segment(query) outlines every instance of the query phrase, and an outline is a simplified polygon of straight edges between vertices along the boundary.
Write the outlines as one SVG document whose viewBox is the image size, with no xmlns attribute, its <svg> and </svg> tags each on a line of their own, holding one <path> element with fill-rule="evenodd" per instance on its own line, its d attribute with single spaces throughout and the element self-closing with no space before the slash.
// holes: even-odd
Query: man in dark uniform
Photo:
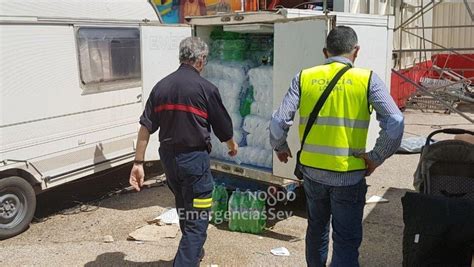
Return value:
<svg viewBox="0 0 474 267">
<path fill-rule="evenodd" d="M 212 84 L 199 75 L 207 63 L 208 47 L 200 38 L 190 37 L 181 41 L 179 48 L 179 59 L 181 64 L 179 69 L 157 83 L 151 92 L 140 120 L 141 126 L 139 130 L 135 160 L 130 176 L 130 184 L 139 192 L 144 180 L 143 160 L 150 135 L 160 128 L 159 135 L 160 146 L 159 152 L 169 187 L 174 195 L 179 217 L 182 236 L 174 262 L 174 266 L 197 266 L 203 255 L 203 246 L 207 237 L 208 217 L 212 202 L 213 178 L 210 171 L 210 134 L 211 128 L 221 142 L 226 142 L 230 155 L 234 157 L 237 153 L 238 146 L 233 139 L 233 128 L 231 119 L 222 102 L 218 89 Z"/>
</svg>

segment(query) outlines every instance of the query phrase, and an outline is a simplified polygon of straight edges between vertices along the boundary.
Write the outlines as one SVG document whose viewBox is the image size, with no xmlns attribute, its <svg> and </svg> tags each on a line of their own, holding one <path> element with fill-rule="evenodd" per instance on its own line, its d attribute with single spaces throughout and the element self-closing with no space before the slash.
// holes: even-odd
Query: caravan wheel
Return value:
<svg viewBox="0 0 474 267">
<path fill-rule="evenodd" d="M 23 178 L 14 176 L 6 178 L 0 180 L 0 240 L 12 237 L 24 231 L 29 226 L 34 214 L 36 206 L 36 200 L 35 193 L 31 185 L 25 180 Z"/>
</svg>

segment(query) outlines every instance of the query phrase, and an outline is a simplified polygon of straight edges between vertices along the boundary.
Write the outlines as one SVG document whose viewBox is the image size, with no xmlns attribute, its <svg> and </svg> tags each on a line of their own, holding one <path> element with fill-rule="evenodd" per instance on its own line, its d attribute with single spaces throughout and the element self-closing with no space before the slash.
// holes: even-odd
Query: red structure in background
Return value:
<svg viewBox="0 0 474 267">
<path fill-rule="evenodd" d="M 474 54 L 465 54 L 461 55 L 453 54 L 439 54 L 432 57 L 433 62 L 436 62 L 436 65 L 442 68 L 444 67 L 452 70 L 467 78 L 474 77 Z"/>
<path fill-rule="evenodd" d="M 419 83 L 422 77 L 435 78 L 439 78 L 437 72 L 433 71 L 433 64 L 442 69 L 449 69 L 456 72 L 465 77 L 468 78 L 474 77 L 474 54 L 465 54 L 461 55 L 449 54 L 436 54 L 438 55 L 433 55 L 431 60 L 426 62 L 420 63 L 409 69 L 401 71 L 401 72 L 415 82 Z M 399 108 L 405 108 L 407 99 L 416 91 L 415 87 L 393 73 L 391 76 L 391 93 L 392 97 Z"/>
<path fill-rule="evenodd" d="M 407 99 L 416 91 L 416 87 L 412 85 L 404 80 L 400 77 L 392 73 L 391 78 L 391 95 L 398 107 L 402 109 L 405 108 Z M 419 84 L 421 77 L 431 77 L 433 73 L 429 73 L 432 67 L 432 61 L 425 61 L 427 62 L 420 63 L 411 68 L 406 70 L 400 71 L 402 73 L 413 81 Z"/>
</svg>

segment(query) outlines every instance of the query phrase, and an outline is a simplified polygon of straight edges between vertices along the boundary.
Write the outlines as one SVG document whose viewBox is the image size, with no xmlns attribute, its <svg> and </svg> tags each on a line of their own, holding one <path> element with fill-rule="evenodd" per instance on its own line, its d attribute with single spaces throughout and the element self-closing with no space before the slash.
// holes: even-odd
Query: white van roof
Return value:
<svg viewBox="0 0 474 267">
<path fill-rule="evenodd" d="M 57 19 L 104 20 L 128 20 L 141 21 L 146 20 L 155 22 L 159 20 L 152 4 L 146 0 L 0 0 L 0 20 L 27 18 L 32 19 L 36 18 L 49 19 L 53 18 Z"/>
</svg>

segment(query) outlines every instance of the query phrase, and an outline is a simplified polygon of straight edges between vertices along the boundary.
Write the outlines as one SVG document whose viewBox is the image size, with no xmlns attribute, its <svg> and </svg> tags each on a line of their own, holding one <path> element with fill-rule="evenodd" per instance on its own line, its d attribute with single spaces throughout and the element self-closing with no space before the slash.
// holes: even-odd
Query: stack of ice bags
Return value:
<svg viewBox="0 0 474 267">
<path fill-rule="evenodd" d="M 272 112 L 273 86 L 273 70 L 272 66 L 261 66 L 256 68 L 250 69 L 248 73 L 250 85 L 253 89 L 253 97 L 254 101 L 251 106 L 251 113 L 244 118 L 243 129 L 247 133 L 246 140 L 247 146 L 240 149 L 239 153 L 240 159 L 243 163 L 270 168 L 272 167 L 272 150 L 269 138 L 269 126 Z"/>
<path fill-rule="evenodd" d="M 243 119 L 239 112 L 242 89 L 248 82 L 248 78 L 246 72 L 249 68 L 247 64 L 243 63 L 214 61 L 209 61 L 202 75 L 205 78 L 215 85 L 219 90 L 223 103 L 230 116 L 231 117 L 234 129 L 234 140 L 240 145 L 244 145 L 244 133 L 242 129 L 242 125 Z M 212 133 L 211 138 L 211 143 L 213 147 L 211 155 L 218 159 L 233 160 L 227 155 L 228 150 L 225 144 L 222 144 L 216 136 Z"/>
<path fill-rule="evenodd" d="M 234 138 L 240 146 L 237 157 L 231 157 L 227 155 L 228 150 L 225 144 L 222 144 L 215 135 L 211 135 L 211 141 L 213 148 L 211 156 L 217 159 L 226 160 L 258 167 L 272 168 L 272 151 L 269 140 L 269 127 L 272 111 L 273 70 L 272 66 L 262 66 L 250 69 L 248 62 L 232 62 L 210 61 L 206 67 L 203 76 L 218 87 L 224 104 L 231 117 L 234 128 Z M 247 97 L 248 92 L 251 92 L 251 97 L 250 114 L 242 118 L 239 108 L 242 106 L 243 98 Z M 250 86 L 251 90 L 247 90 Z"/>
<path fill-rule="evenodd" d="M 271 118 L 273 108 L 272 104 L 273 94 L 272 95 L 273 87 L 273 70 L 272 66 L 261 66 L 256 68 L 250 69 L 248 73 L 250 84 L 253 88 L 253 95 L 254 101 L 251 106 L 251 114 L 253 114 L 267 119 Z"/>
</svg>

